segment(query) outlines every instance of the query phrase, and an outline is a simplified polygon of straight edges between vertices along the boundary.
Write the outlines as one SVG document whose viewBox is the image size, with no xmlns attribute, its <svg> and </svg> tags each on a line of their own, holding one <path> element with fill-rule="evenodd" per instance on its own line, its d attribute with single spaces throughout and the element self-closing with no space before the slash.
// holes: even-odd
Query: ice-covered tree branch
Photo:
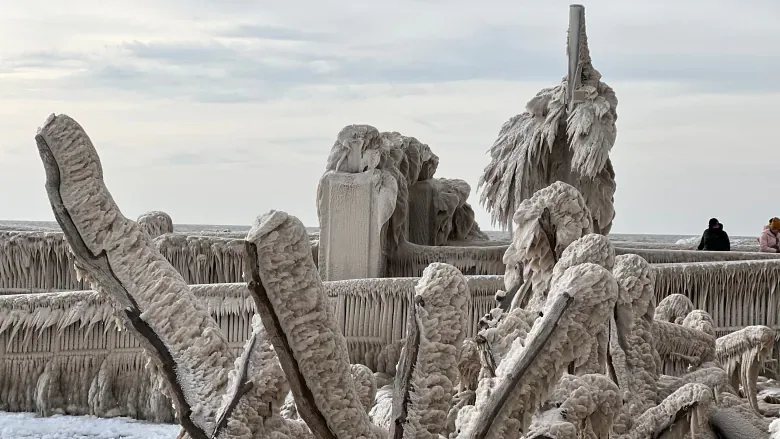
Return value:
<svg viewBox="0 0 780 439">
<path fill-rule="evenodd" d="M 252 292 L 264 326 L 279 356 L 282 367 L 289 380 L 300 414 L 317 437 L 352 437 L 381 438 L 387 434 L 371 424 L 365 408 L 362 404 L 350 369 L 346 341 L 339 328 L 330 306 L 313 260 L 307 232 L 300 220 L 281 211 L 272 211 L 257 218 L 246 239 L 247 259 Z"/>
<path fill-rule="evenodd" d="M 458 375 L 458 352 L 465 337 L 470 296 L 465 278 L 455 267 L 442 263 L 434 263 L 427 267 L 416 287 L 414 321 L 408 325 L 412 333 L 407 342 L 396 378 L 396 391 L 393 404 L 393 422 L 391 426 L 391 437 L 395 439 L 406 437 L 435 437 L 446 428 L 447 416 L 452 404 L 452 395 Z"/>
<path fill-rule="evenodd" d="M 278 317 L 275 313 L 260 277 L 258 266 L 257 245 L 247 241 L 245 262 L 249 279 L 248 287 L 252 295 L 258 313 L 273 345 L 282 367 L 287 377 L 292 392 L 294 396 L 298 413 L 307 424 L 316 437 L 322 439 L 335 439 L 336 437 L 330 429 L 322 412 L 318 409 L 311 390 L 307 385 L 305 380 L 295 359 L 288 339 L 282 328 Z"/>
<path fill-rule="evenodd" d="M 228 370 L 233 359 L 227 343 L 213 319 L 191 293 L 184 280 L 154 248 L 150 236 L 136 223 L 123 216 L 104 184 L 101 163 L 91 140 L 76 121 L 65 115 L 51 115 L 35 137 L 46 174 L 46 189 L 53 211 L 74 253 L 77 264 L 101 292 L 108 295 L 128 328 L 135 334 L 163 372 L 182 426 L 193 439 L 206 439 L 215 427 L 215 415 L 219 398 L 226 388 Z"/>
</svg>

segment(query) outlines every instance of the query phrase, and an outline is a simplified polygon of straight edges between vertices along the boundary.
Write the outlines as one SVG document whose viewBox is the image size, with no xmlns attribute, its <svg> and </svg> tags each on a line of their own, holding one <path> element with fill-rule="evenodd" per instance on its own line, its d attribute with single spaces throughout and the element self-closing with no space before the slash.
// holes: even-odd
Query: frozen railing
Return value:
<svg viewBox="0 0 780 439">
<path fill-rule="evenodd" d="M 125 331 L 118 330 L 112 307 L 94 291 L 67 292 L 1 296 L 0 301 L 0 410 L 55 413 L 57 409 L 74 414 L 94 414 L 100 416 L 128 416 L 160 422 L 173 421 L 173 414 L 154 412 L 149 397 L 160 397 L 153 374 L 146 369 L 146 355 L 136 340 Z M 385 278 L 353 281 L 324 282 L 325 288 L 332 301 L 335 314 L 348 343 L 351 361 L 376 368 L 382 349 L 402 338 L 411 309 L 417 278 Z M 215 319 L 237 355 L 251 332 L 251 319 L 256 309 L 244 283 L 191 285 L 193 292 L 204 304 Z M 473 337 L 478 318 L 492 308 L 494 294 L 503 284 L 503 276 L 468 276 L 468 284 L 474 300 L 470 316 L 473 322 L 467 333 Z"/>
<path fill-rule="evenodd" d="M 150 397 L 159 398 L 153 373 L 146 370 L 146 357 L 136 340 L 116 326 L 112 308 L 94 291 L 68 292 L 0 296 L 0 410 L 54 412 L 59 408 L 68 413 L 107 416 L 121 415 L 157 421 L 173 421 L 173 414 L 157 412 L 151 409 Z M 780 330 L 780 316 L 776 291 L 780 278 L 780 264 L 773 261 L 734 261 L 726 262 L 654 265 L 657 271 L 655 289 L 658 301 L 671 294 L 680 293 L 690 298 L 695 307 L 711 314 L 718 337 L 752 325 L 763 325 Z M 403 339 L 417 278 L 383 278 L 328 282 L 324 284 L 338 322 L 348 342 L 351 362 L 364 364 L 375 370 L 385 370 L 389 359 L 385 348 Z M 244 283 L 191 285 L 193 292 L 215 318 L 237 354 L 249 334 L 254 306 Z M 503 276 L 467 276 L 472 299 L 468 337 L 475 334 L 478 319 L 494 306 L 494 293 L 503 286 Z M 675 353 L 666 349 L 661 352 L 667 362 L 672 361 Z M 46 389 L 55 389 L 65 396 L 58 397 Z M 780 350 L 775 345 L 774 358 Z"/>
<path fill-rule="evenodd" d="M 82 290 L 88 287 L 77 279 L 68 245 L 61 232 L 28 232 L 0 231 L 0 295 L 11 294 Z M 215 232 L 210 234 L 191 234 L 175 233 L 163 235 L 155 239 L 157 249 L 190 284 L 229 283 L 242 281 L 243 259 L 243 239 L 233 236 L 225 237 Z M 395 254 L 388 257 L 387 266 L 387 277 L 417 277 L 431 262 L 443 262 L 453 265 L 467 275 L 500 275 L 504 273 L 503 255 L 507 248 L 507 244 L 478 246 L 476 241 L 468 245 L 448 246 L 424 246 L 406 243 Z M 635 253 L 652 263 L 681 263 L 738 260 L 780 260 L 780 254 L 749 252 L 702 252 L 690 250 L 677 250 L 625 247 L 616 247 L 616 254 Z M 314 240 L 312 246 L 314 261 L 318 261 L 318 241 Z M 316 234 L 309 238 L 317 238 Z"/>
</svg>

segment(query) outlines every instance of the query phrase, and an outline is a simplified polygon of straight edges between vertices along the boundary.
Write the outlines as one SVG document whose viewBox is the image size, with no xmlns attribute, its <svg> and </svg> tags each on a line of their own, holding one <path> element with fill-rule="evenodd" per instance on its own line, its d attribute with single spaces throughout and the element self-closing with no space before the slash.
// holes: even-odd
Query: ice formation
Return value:
<svg viewBox="0 0 780 439">
<path fill-rule="evenodd" d="M 732 386 L 736 389 L 741 388 L 742 392 L 756 411 L 760 411 L 756 400 L 757 394 L 756 383 L 759 371 L 763 366 L 773 347 L 775 335 L 775 331 L 765 326 L 750 326 L 719 338 L 716 343 L 716 355 L 730 377 Z"/>
<path fill-rule="evenodd" d="M 514 216 L 516 227 L 512 242 L 504 255 L 503 262 L 507 267 L 505 277 L 505 286 L 508 291 L 515 289 L 522 282 L 528 283 L 530 288 L 527 294 L 519 294 L 512 299 L 513 307 L 519 306 L 537 309 L 544 303 L 553 273 L 553 267 L 557 262 L 563 250 L 576 240 L 592 231 L 591 216 L 585 201 L 576 189 L 570 185 L 559 181 L 540 190 L 520 204 Z"/>
<path fill-rule="evenodd" d="M 456 424 L 462 437 L 514 437 L 530 428 L 525 438 L 568 438 L 583 437 L 606 438 L 711 437 L 725 432 L 723 424 L 738 425 L 745 430 L 767 431 L 769 423 L 756 406 L 757 371 L 770 352 L 775 332 L 765 327 L 748 328 L 717 340 L 718 356 L 716 356 L 716 331 L 710 314 L 696 308 L 686 296 L 670 294 L 656 306 L 656 269 L 638 255 L 616 255 L 607 237 L 591 234 L 569 241 L 561 253 L 550 251 L 561 243 L 551 208 L 518 209 L 526 220 L 519 224 L 506 256 L 519 261 L 524 252 L 547 255 L 547 263 L 536 265 L 549 282 L 532 284 L 531 292 L 536 285 L 551 286 L 539 318 L 530 307 L 495 308 L 482 321 L 482 329 L 472 344 L 480 345 L 481 377 L 474 405 L 461 408 Z M 574 343 L 574 353 L 566 349 L 552 356 L 558 360 L 535 377 L 533 390 L 517 400 L 503 396 L 509 363 L 515 359 L 513 351 L 526 354 L 534 347 L 535 336 L 551 313 L 550 306 L 562 282 L 572 282 L 582 289 L 599 272 L 614 285 L 614 299 L 604 299 L 594 292 L 604 293 L 609 287 L 591 287 L 587 298 L 607 307 L 601 311 L 590 309 L 584 314 L 593 318 L 587 325 L 580 324 L 577 335 L 570 334 L 561 340 Z M 522 274 L 510 273 L 512 266 L 508 264 L 505 286 L 522 283 Z M 569 200 L 559 199 L 554 208 L 564 208 L 579 196 L 573 188 L 568 193 Z M 506 404 L 516 403 L 507 418 L 501 418 L 508 412 L 494 409 L 496 399 Z M 536 228 L 535 238 L 522 245 L 529 228 Z M 556 327 L 564 328 L 573 321 L 561 319 Z M 541 199 L 545 191 L 541 190 L 528 200 Z M 565 218 L 564 222 L 574 220 L 578 212 Z M 741 383 L 743 398 L 736 392 Z M 497 299 L 506 299 L 500 291 Z"/>
<path fill-rule="evenodd" d="M 394 437 L 425 437 L 436 438 L 447 426 L 447 416 L 452 403 L 453 392 L 458 375 L 458 351 L 466 334 L 467 319 L 470 297 L 466 280 L 457 269 L 447 264 L 435 263 L 428 267 L 416 287 L 414 318 L 410 320 L 406 339 L 395 380 L 395 388 L 390 435 Z"/>
<path fill-rule="evenodd" d="M 184 280 L 154 248 L 151 238 L 136 222 L 129 220 L 122 215 L 104 184 L 100 160 L 89 138 L 77 122 L 65 115 L 51 115 L 35 137 L 46 172 L 46 187 L 56 219 L 62 228 L 75 255 L 75 261 L 98 291 L 110 298 L 126 328 L 134 333 L 155 361 L 156 366 L 166 374 L 170 392 L 183 427 L 188 430 L 213 431 L 215 427 L 216 395 L 225 389 L 227 369 L 233 358 L 216 323 L 190 292 Z M 180 316 L 172 326 L 171 315 Z"/>
<path fill-rule="evenodd" d="M 538 191 L 558 181 L 564 181 L 576 187 L 582 194 L 593 217 L 593 230 L 597 233 L 608 234 L 615 214 L 614 209 L 615 176 L 609 154 L 616 140 L 617 99 L 613 90 L 601 80 L 601 74 L 592 66 L 585 28 L 584 7 L 573 5 L 567 50 L 570 64 L 569 74 L 560 85 L 540 91 L 526 106 L 526 112 L 513 117 L 502 126 L 497 139 L 490 150 L 491 160 L 479 181 L 479 186 L 482 190 L 481 202 L 491 214 L 493 223 L 511 231 L 511 217 L 520 209 L 521 203 Z"/>
<path fill-rule="evenodd" d="M 341 130 L 331 150 L 324 173 L 318 185 L 318 213 L 321 229 L 319 263 L 321 275 L 327 280 L 350 279 L 398 274 L 417 253 L 437 252 L 430 248 L 451 243 L 473 243 L 487 240 L 474 219 L 474 211 L 467 202 L 471 188 L 464 180 L 435 178 L 434 174 L 438 166 L 438 158 L 428 146 L 411 137 L 407 137 L 395 132 L 381 133 L 370 125 L 349 125 Z M 480 253 L 478 249 L 460 250 L 473 255 Z M 436 259 L 430 262 L 444 261 L 452 262 L 458 259 Z M 420 275 L 422 270 L 417 270 L 414 275 Z M 479 260 L 478 256 L 469 260 Z"/>
<path fill-rule="evenodd" d="M 144 398 L 156 393 L 154 380 L 149 378 L 146 366 L 148 360 L 137 340 L 125 331 L 117 331 L 117 321 L 110 303 L 93 291 L 0 296 L 0 409 L 16 411 L 38 411 L 48 407 L 71 414 L 91 414 L 99 416 L 129 416 L 161 422 L 170 422 L 174 419 L 166 396 L 158 403 Z M 417 278 L 324 282 L 323 287 L 333 307 L 340 329 L 346 337 L 351 363 L 361 363 L 375 370 L 395 375 L 395 366 L 400 355 L 400 345 L 413 303 Z M 240 355 L 242 347 L 252 332 L 251 316 L 257 311 L 245 284 L 190 285 L 190 289 L 217 322 L 235 355 Z M 467 319 L 466 336 L 476 336 L 478 318 L 493 307 L 493 296 L 503 283 L 500 276 L 466 276 L 471 298 Z M 59 368 L 46 384 L 56 387 L 69 396 L 67 403 L 58 407 L 55 401 L 41 401 L 36 398 L 36 389 L 44 369 Z M 89 397 L 90 387 L 94 388 L 94 399 Z M 391 353 L 397 344 L 396 354 Z"/>
<path fill-rule="evenodd" d="M 138 217 L 137 222 L 144 231 L 148 233 L 150 237 L 154 238 L 167 233 L 173 233 L 174 229 L 172 219 L 167 213 L 159 211 L 150 211 Z"/>
<path fill-rule="evenodd" d="M 78 278 L 73 267 L 73 256 L 63 233 L 50 232 L 30 232 L 0 231 L 0 294 L 13 294 L 25 292 L 35 292 L 81 290 L 87 285 Z"/>
<path fill-rule="evenodd" d="M 614 279 L 607 270 L 594 264 L 580 264 L 569 269 L 553 286 L 542 317 L 535 323 L 525 340 L 516 339 L 507 355 L 497 368 L 495 377 L 483 379 L 477 391 L 476 404 L 468 410 L 463 409 L 459 418 L 459 438 L 519 438 L 527 429 L 536 408 L 543 403 L 569 365 L 586 359 L 590 352 L 592 340 L 611 312 L 617 296 L 617 286 Z"/>
</svg>

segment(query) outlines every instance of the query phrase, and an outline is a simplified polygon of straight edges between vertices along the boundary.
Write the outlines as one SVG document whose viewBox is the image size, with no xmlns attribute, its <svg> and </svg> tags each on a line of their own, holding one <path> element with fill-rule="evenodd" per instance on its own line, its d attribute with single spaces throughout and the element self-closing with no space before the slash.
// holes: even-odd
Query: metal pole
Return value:
<svg viewBox="0 0 780 439">
<path fill-rule="evenodd" d="M 567 93 L 567 103 L 570 111 L 575 101 L 574 96 L 575 90 L 580 86 L 581 72 L 582 67 L 579 62 L 580 58 L 580 38 L 584 21 L 584 5 L 572 4 L 570 8 L 568 38 L 568 70 Z"/>
</svg>

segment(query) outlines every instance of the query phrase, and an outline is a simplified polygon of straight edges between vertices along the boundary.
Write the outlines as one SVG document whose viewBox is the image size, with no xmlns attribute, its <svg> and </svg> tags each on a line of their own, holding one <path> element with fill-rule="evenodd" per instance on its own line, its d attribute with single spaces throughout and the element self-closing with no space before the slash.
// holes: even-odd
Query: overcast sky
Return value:
<svg viewBox="0 0 780 439">
<path fill-rule="evenodd" d="M 479 205 L 475 185 L 489 159 L 487 153 L 504 121 L 524 110 L 525 103 L 541 88 L 558 84 L 566 71 L 565 45 L 569 2 L 549 0 L 531 2 L 455 0 L 333 1 L 165 0 L 70 0 L 66 2 L 0 0 L 0 220 L 53 220 L 44 189 L 44 175 L 34 142 L 35 131 L 50 113 L 65 113 L 77 119 L 90 135 L 102 159 L 107 184 L 123 213 L 133 219 L 146 210 L 166 210 L 176 223 L 250 224 L 256 215 L 271 209 L 285 210 L 316 227 L 315 189 L 334 139 L 344 125 L 359 123 L 419 138 L 441 156 L 437 176 L 466 179 L 472 186 L 471 199 L 483 229 L 491 229 L 488 215 Z M 658 0 L 651 2 L 601 0 L 585 3 L 590 46 L 594 64 L 618 95 L 618 137 L 612 156 L 617 176 L 615 233 L 699 234 L 711 216 L 717 216 L 731 234 L 755 235 L 770 216 L 780 215 L 780 146 L 778 139 L 780 84 L 774 75 L 780 66 L 779 3 L 775 0 L 724 1 Z"/>
</svg>

